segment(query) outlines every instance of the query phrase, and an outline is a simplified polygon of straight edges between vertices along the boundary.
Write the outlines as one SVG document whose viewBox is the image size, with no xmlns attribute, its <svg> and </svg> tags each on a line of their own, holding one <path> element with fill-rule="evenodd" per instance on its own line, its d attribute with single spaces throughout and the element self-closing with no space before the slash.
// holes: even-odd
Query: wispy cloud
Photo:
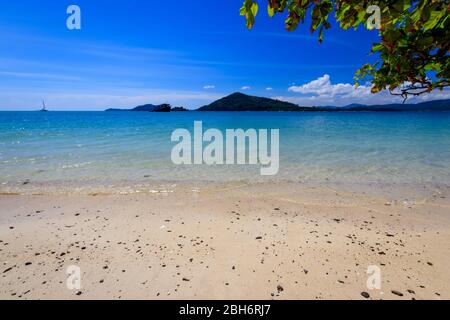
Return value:
<svg viewBox="0 0 450 320">
<path fill-rule="evenodd" d="M 238 37 L 236 36 L 245 37 L 253 37 L 272 38 L 276 38 L 286 40 L 293 40 L 298 42 L 300 40 L 311 42 L 314 42 L 320 45 L 317 34 L 302 34 L 299 30 L 291 32 L 259 32 L 255 31 L 247 32 L 207 32 L 205 33 L 224 36 Z M 324 44 L 330 43 L 331 44 L 336 44 L 341 46 L 351 48 L 355 45 L 350 41 L 348 41 L 328 35 L 324 40 Z"/>
<path fill-rule="evenodd" d="M 0 30 L 1 41 L 0 48 L 2 53 L 1 60 L 13 62 L 14 70 L 9 70 L 10 64 L 5 64 L 4 69 L 8 66 L 8 71 L 15 72 L 18 67 L 24 66 L 28 68 L 39 67 L 55 69 L 87 70 L 88 68 L 98 70 L 107 65 L 112 69 L 120 67 L 132 69 L 136 67 L 140 73 L 150 73 L 160 67 L 171 67 L 188 68 L 192 70 L 205 71 L 209 66 L 192 63 L 189 55 L 185 52 L 165 49 L 108 43 L 95 42 L 87 40 L 80 40 L 64 37 L 49 37 L 38 34 L 17 32 L 5 33 Z M 12 43 L 23 52 L 27 52 L 32 45 L 34 50 L 29 54 L 11 54 L 6 50 L 8 43 Z M 43 54 L 50 53 L 51 55 Z"/>
<path fill-rule="evenodd" d="M 216 88 L 215 85 L 205 85 L 203 88 L 203 89 L 208 90 L 215 89 Z"/>
<path fill-rule="evenodd" d="M 268 87 L 264 90 L 269 91 L 273 91 L 273 88 L 272 87 Z"/>
<path fill-rule="evenodd" d="M 23 78 L 32 79 L 56 80 L 78 81 L 82 80 L 82 78 L 78 77 L 59 74 L 42 73 L 24 72 L 1 71 L 0 71 L 0 75 L 7 77 Z"/>
<path fill-rule="evenodd" d="M 1 110 L 34 110 L 38 108 L 42 99 L 45 99 L 48 108 L 52 110 L 81 110 L 94 111 L 103 110 L 107 108 L 128 108 L 147 103 L 169 103 L 175 106 L 182 106 L 190 108 L 197 108 L 225 96 L 225 94 L 217 93 L 209 93 L 198 91 L 168 90 L 138 90 L 130 88 L 124 88 L 120 90 L 97 92 L 76 91 L 54 90 L 50 92 L 41 90 L 32 90 L 24 92 L 20 91 L 0 90 L 0 101 L 2 101 Z"/>
<path fill-rule="evenodd" d="M 250 90 L 251 90 L 251 87 L 249 86 L 245 86 L 241 87 L 241 90 L 245 91 Z"/>
</svg>

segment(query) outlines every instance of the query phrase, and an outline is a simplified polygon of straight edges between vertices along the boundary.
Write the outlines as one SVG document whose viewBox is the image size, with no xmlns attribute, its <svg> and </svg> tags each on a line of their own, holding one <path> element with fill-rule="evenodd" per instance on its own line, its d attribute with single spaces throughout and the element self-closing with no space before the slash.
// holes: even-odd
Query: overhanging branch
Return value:
<svg viewBox="0 0 450 320">
<path fill-rule="evenodd" d="M 450 87 L 450 82 L 446 81 L 440 81 L 442 82 L 434 83 L 434 84 L 429 82 L 418 85 L 409 85 L 405 87 L 399 89 L 399 92 L 394 92 L 393 90 L 389 90 L 390 94 L 396 96 L 400 96 L 404 99 L 403 102 L 404 104 L 410 96 L 419 96 L 423 94 L 429 93 L 434 90 L 437 89 L 443 90 L 446 87 Z"/>
</svg>

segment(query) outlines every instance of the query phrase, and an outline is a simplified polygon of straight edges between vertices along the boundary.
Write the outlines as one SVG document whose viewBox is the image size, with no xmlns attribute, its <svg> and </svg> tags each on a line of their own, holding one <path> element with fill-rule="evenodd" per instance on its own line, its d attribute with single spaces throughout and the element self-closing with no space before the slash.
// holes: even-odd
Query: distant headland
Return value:
<svg viewBox="0 0 450 320">
<path fill-rule="evenodd" d="M 123 109 L 111 108 L 104 111 L 111 112 L 121 112 L 125 111 L 140 112 L 175 112 L 188 111 L 190 110 L 183 108 L 185 107 L 173 107 L 169 104 L 154 105 L 152 104 L 148 104 L 144 105 L 138 106 L 137 107 L 130 109 Z"/>
<path fill-rule="evenodd" d="M 325 107 L 307 107 L 301 106 L 288 102 L 267 98 L 252 96 L 241 93 L 234 93 L 200 108 L 194 111 L 209 112 L 229 111 L 236 112 L 262 111 L 269 112 L 361 112 L 390 112 L 413 111 L 419 112 L 432 111 L 450 111 L 450 99 L 446 100 L 437 100 L 424 102 L 416 104 L 399 104 L 371 105 L 353 104 L 342 107 L 327 106 Z M 130 109 L 107 109 L 108 112 L 119 111 L 148 112 L 173 112 L 190 111 L 183 107 L 173 107 L 169 104 L 154 105 L 152 104 L 147 104 Z"/>
</svg>

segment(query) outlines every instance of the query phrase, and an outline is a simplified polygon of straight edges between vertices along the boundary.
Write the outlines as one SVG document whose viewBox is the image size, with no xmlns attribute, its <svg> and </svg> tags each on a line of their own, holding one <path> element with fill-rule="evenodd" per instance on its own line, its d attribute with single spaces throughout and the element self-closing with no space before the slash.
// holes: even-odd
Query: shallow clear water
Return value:
<svg viewBox="0 0 450 320">
<path fill-rule="evenodd" d="M 161 181 L 272 181 L 359 183 L 377 183 L 446 184 L 450 183 L 450 113 L 234 113 L 204 113 L 196 112 L 161 114 L 157 113 L 57 112 L 0 112 L 0 191 L 14 186 L 47 185 L 98 185 L 150 183 Z M 260 176 L 260 166 L 206 166 L 176 166 L 170 161 L 171 149 L 175 144 L 170 141 L 172 131 L 178 128 L 187 128 L 192 131 L 195 120 L 202 120 L 204 128 L 233 129 L 237 128 L 280 129 L 280 170 L 277 176 L 265 177 Z"/>
</svg>

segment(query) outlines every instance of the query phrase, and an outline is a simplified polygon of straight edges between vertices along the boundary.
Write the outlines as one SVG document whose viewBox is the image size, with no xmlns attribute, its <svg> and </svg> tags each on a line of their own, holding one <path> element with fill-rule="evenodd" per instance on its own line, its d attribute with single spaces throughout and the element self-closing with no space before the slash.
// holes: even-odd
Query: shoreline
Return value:
<svg viewBox="0 0 450 320">
<path fill-rule="evenodd" d="M 299 190 L 307 190 L 312 189 L 324 192 L 350 193 L 356 196 L 385 198 L 389 201 L 406 202 L 412 204 L 416 201 L 422 201 L 429 198 L 450 198 L 450 184 L 423 182 L 407 182 L 397 183 L 381 181 L 369 181 L 356 183 L 352 182 L 320 181 L 306 181 L 274 179 L 258 180 L 251 181 L 247 179 L 223 181 L 211 180 L 187 180 L 180 180 L 122 181 L 111 183 L 98 183 L 74 181 L 50 182 L 36 182 L 18 183 L 0 186 L 0 196 L 107 196 L 122 195 L 187 194 L 205 192 L 217 192 L 245 188 L 259 188 L 264 191 L 275 189 L 283 193 L 292 188 Z"/>
<path fill-rule="evenodd" d="M 450 262 L 450 249 L 443 244 L 450 242 L 449 190 L 407 203 L 387 197 L 334 189 L 310 187 L 299 184 L 272 184 L 266 183 L 218 189 L 188 190 L 171 193 L 72 195 L 0 195 L 0 257 L 0 297 L 4 299 L 297 299 L 365 299 L 361 294 L 366 291 L 372 299 L 449 299 L 450 273 L 447 266 Z M 78 291 L 68 290 L 66 268 L 71 265 L 79 265 L 82 271 L 82 288 Z M 367 268 L 372 265 L 381 267 L 382 290 L 367 290 Z"/>
</svg>

